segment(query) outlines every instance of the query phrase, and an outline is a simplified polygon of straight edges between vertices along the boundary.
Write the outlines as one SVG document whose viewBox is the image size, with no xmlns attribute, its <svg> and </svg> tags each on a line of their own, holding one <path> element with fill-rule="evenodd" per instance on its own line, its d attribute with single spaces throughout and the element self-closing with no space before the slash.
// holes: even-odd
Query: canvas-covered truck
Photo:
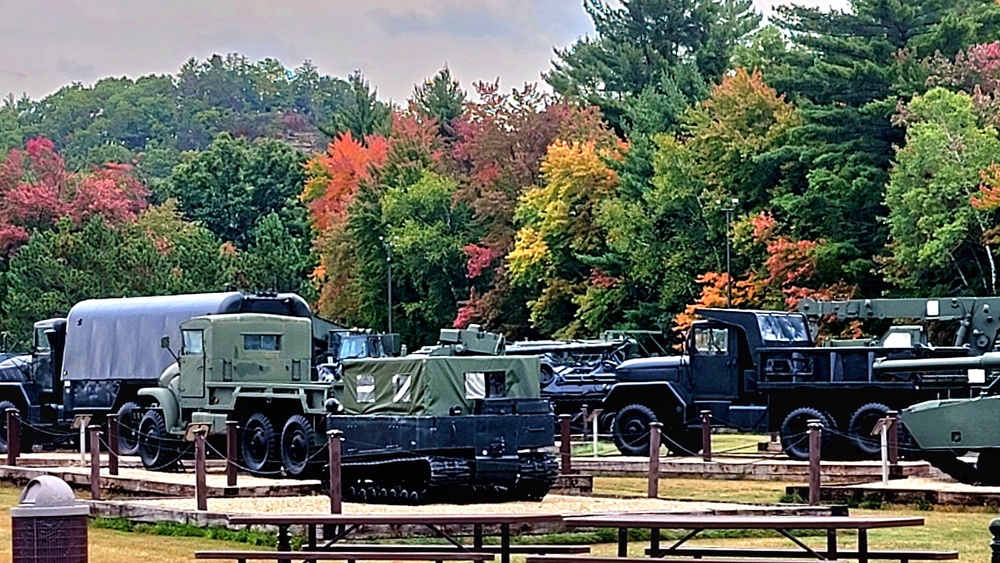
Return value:
<svg viewBox="0 0 1000 563">
<path fill-rule="evenodd" d="M 123 452 L 134 453 L 137 446 L 134 431 L 139 421 L 135 412 L 137 391 L 141 388 L 155 385 L 162 372 L 175 361 L 170 352 L 159 347 L 163 336 L 179 342 L 179 325 L 190 317 L 248 312 L 268 313 L 309 319 L 312 315 L 306 302 L 295 294 L 248 294 L 228 292 L 220 293 L 85 300 L 72 307 L 67 318 L 54 318 L 35 323 L 31 354 L 10 358 L 0 363 L 0 408 L 17 407 L 28 427 L 68 428 L 76 414 L 90 414 L 101 418 L 108 413 L 118 412 L 122 425 Z M 319 321 L 313 325 L 318 331 L 311 339 L 316 353 L 325 346 L 326 332 L 339 327 L 331 323 Z M 0 433 L 0 449 L 6 448 L 4 427 Z"/>
<path fill-rule="evenodd" d="M 360 501 L 419 503 L 457 494 L 466 500 L 541 499 L 555 481 L 556 463 L 551 453 L 553 416 L 547 402 L 539 398 L 539 359 L 462 355 L 486 347 L 494 350 L 503 337 L 474 330 L 442 330 L 442 343 L 402 358 L 345 359 L 338 380 L 330 382 L 309 378 L 308 320 L 255 314 L 197 317 L 182 323 L 179 362 L 161 376 L 158 386 L 139 391 L 145 410 L 139 429 L 139 453 L 146 468 L 171 469 L 186 449 L 181 440 L 189 424 L 209 424 L 211 440 L 221 437 L 227 419 L 240 424 L 241 464 L 256 475 L 315 476 L 325 460 L 325 430 L 338 429 L 344 432 L 342 472 L 345 496 Z"/>
</svg>

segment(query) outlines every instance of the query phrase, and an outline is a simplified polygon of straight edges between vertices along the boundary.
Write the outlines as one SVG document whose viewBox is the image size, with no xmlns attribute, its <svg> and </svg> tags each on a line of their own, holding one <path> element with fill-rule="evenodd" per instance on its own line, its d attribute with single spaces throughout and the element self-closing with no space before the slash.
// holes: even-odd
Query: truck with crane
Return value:
<svg viewBox="0 0 1000 563">
<path fill-rule="evenodd" d="M 866 299 L 824 302 L 803 299 L 797 313 L 726 309 L 700 309 L 684 340 L 684 355 L 628 360 L 617 367 L 616 380 L 603 400 L 602 409 L 615 413 L 613 436 L 618 450 L 627 455 L 644 455 L 648 447 L 649 422 L 662 422 L 666 446 L 676 453 L 690 454 L 699 450 L 700 411 L 708 409 L 717 425 L 741 429 L 780 433 L 783 450 L 793 459 L 805 459 L 809 453 L 805 436 L 808 420 L 819 420 L 827 431 L 823 433 L 824 456 L 873 458 L 879 451 L 869 432 L 884 414 L 930 399 L 966 398 L 977 395 L 990 381 L 970 380 L 965 372 L 925 373 L 919 370 L 875 370 L 879 361 L 951 359 L 981 356 L 994 349 L 1000 322 L 993 312 L 1000 310 L 1000 298 L 967 297 L 931 299 Z M 884 320 L 913 319 L 924 323 L 958 321 L 952 342 L 939 347 L 927 343 L 926 331 L 918 326 L 891 326 L 882 338 L 832 342 L 827 346 L 817 345 L 809 321 L 826 315 L 841 319 Z"/>
</svg>

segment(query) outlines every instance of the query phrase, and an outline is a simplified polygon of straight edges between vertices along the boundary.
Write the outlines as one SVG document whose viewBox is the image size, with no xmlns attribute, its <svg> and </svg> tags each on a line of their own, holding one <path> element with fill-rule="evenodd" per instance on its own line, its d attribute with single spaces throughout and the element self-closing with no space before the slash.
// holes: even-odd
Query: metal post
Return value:
<svg viewBox="0 0 1000 563">
<path fill-rule="evenodd" d="M 329 484 L 330 510 L 331 514 L 338 514 L 342 513 L 342 491 L 341 468 L 341 452 L 342 432 L 338 430 L 328 430 L 328 437 L 329 463 Z"/>
<path fill-rule="evenodd" d="M 81 463 L 81 467 L 86 466 L 87 462 L 86 449 L 86 438 L 87 426 L 81 423 L 79 427 L 79 444 Z"/>
<path fill-rule="evenodd" d="M 712 436 L 711 432 L 712 424 L 712 414 L 710 410 L 701 410 L 702 434 L 702 457 L 704 462 L 712 462 Z"/>
<path fill-rule="evenodd" d="M 238 429 L 236 421 L 226 421 L 226 428 L 227 445 L 226 452 L 226 465 L 227 487 L 233 487 L 237 486 L 237 473 Z"/>
<path fill-rule="evenodd" d="M 990 563 L 1000 563 L 1000 518 L 992 520 L 989 525 L 989 528 L 992 538 L 990 545 L 992 554 Z"/>
<path fill-rule="evenodd" d="M 584 403 L 581 407 L 582 434 L 582 440 L 584 443 L 587 441 L 588 427 L 587 423 L 588 419 L 588 405 Z"/>
<path fill-rule="evenodd" d="M 650 422 L 650 434 L 648 485 L 648 498 L 658 498 L 658 484 L 660 469 L 660 461 L 661 431 L 663 424 L 659 422 Z"/>
<path fill-rule="evenodd" d="M 204 430 L 200 430 L 195 433 L 195 490 L 197 510 L 202 511 L 207 511 L 206 453 L 206 436 Z"/>
<path fill-rule="evenodd" d="M 888 460 L 891 467 L 897 467 L 899 462 L 898 455 L 899 419 L 899 412 L 892 410 L 887 412 L 888 424 L 886 429 L 888 436 Z"/>
<path fill-rule="evenodd" d="M 732 308 L 732 285 L 731 262 L 731 245 L 730 240 L 731 210 L 728 206 L 726 209 L 726 261 L 727 283 L 727 308 Z"/>
<path fill-rule="evenodd" d="M 572 474 L 571 459 L 570 420 L 572 415 L 566 414 L 559 415 L 560 431 L 561 475 L 568 475 Z"/>
<path fill-rule="evenodd" d="M 822 423 L 818 420 L 808 420 L 809 460 L 809 505 L 814 506 L 819 505 L 820 501 L 821 471 L 820 459 L 821 455 L 821 435 L 823 427 Z"/>
<path fill-rule="evenodd" d="M 392 253 L 391 244 L 382 235 L 378 238 L 383 244 L 386 251 L 387 273 L 387 294 L 388 308 L 387 315 L 388 333 L 392 334 Z"/>
<path fill-rule="evenodd" d="M 7 465 L 16 466 L 20 451 L 20 422 L 19 411 L 15 408 L 8 408 L 6 412 L 7 422 L 7 443 L 8 447 L 7 456 Z"/>
<path fill-rule="evenodd" d="M 596 409 L 592 414 L 591 422 L 592 426 L 592 445 L 593 457 L 598 457 L 599 424 L 599 420 L 601 412 L 601 409 Z"/>
<path fill-rule="evenodd" d="M 93 500 L 101 500 L 100 463 L 100 442 L 99 438 L 100 430 L 100 425 L 88 425 L 90 440 L 90 468 L 91 496 Z"/>
<path fill-rule="evenodd" d="M 119 422 L 117 413 L 110 413 L 107 415 L 108 435 L 108 450 L 109 462 L 108 466 L 110 475 L 117 476 L 119 473 L 119 455 L 120 450 L 119 443 Z"/>
</svg>

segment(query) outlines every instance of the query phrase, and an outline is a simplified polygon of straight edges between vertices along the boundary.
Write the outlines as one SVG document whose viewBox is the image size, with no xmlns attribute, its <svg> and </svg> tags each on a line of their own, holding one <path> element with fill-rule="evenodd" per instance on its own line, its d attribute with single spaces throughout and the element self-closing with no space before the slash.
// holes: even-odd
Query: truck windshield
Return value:
<svg viewBox="0 0 1000 563">
<path fill-rule="evenodd" d="M 338 360 L 365 358 L 369 356 L 367 352 L 367 337 L 346 337 L 342 339 L 338 353 Z"/>
<path fill-rule="evenodd" d="M 50 352 L 50 345 L 45 333 L 48 328 L 36 328 L 34 332 L 34 341 L 35 352 L 38 354 L 45 354 Z"/>
<path fill-rule="evenodd" d="M 182 349 L 181 354 L 186 356 L 191 355 L 199 355 L 203 354 L 203 331 L 199 330 L 182 330 Z"/>
<path fill-rule="evenodd" d="M 758 314 L 757 318 L 763 342 L 780 342 L 784 343 L 801 342 L 809 342 L 808 329 L 804 317 L 798 315 L 780 314 Z"/>
</svg>

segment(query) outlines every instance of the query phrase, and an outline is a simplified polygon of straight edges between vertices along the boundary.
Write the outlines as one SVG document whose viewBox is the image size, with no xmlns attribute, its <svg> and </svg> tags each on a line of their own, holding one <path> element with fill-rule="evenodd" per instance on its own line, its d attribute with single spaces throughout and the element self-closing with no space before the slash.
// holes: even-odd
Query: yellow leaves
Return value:
<svg viewBox="0 0 1000 563">
<path fill-rule="evenodd" d="M 507 256 L 510 274 L 516 282 L 527 282 L 531 280 L 531 273 L 540 274 L 541 268 L 551 261 L 550 249 L 538 230 L 530 227 L 526 227 L 519 230 L 515 236 L 515 247 Z"/>
</svg>

